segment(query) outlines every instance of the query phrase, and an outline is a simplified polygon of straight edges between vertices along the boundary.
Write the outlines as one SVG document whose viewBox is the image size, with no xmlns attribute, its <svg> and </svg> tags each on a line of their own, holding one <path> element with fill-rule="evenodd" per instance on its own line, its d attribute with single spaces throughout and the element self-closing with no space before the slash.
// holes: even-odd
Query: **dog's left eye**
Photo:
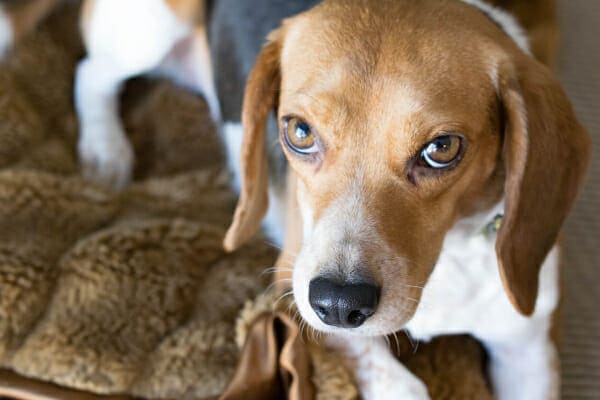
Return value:
<svg viewBox="0 0 600 400">
<path fill-rule="evenodd" d="M 318 148 L 315 136 L 309 124 L 297 117 L 288 117 L 283 120 L 282 129 L 282 134 L 285 142 L 289 148 L 298 153 L 306 155 L 318 152 Z"/>
<path fill-rule="evenodd" d="M 420 154 L 422 160 L 429 168 L 440 169 L 447 168 L 455 164 L 455 162 L 460 158 L 462 147 L 462 137 L 455 134 L 446 134 L 438 137 L 424 146 Z"/>
</svg>

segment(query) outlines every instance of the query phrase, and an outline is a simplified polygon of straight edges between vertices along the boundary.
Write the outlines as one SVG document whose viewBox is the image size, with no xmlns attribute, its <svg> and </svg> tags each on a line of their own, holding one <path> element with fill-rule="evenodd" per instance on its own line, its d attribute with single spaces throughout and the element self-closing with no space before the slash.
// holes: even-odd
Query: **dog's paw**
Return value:
<svg viewBox="0 0 600 400">
<path fill-rule="evenodd" d="M 125 188 L 131 179 L 134 156 L 133 150 L 119 123 L 115 122 L 108 124 L 98 124 L 82 127 L 81 133 L 78 145 L 78 151 L 84 179 L 117 190 Z"/>
<path fill-rule="evenodd" d="M 381 384 L 369 389 L 372 389 L 363 394 L 363 398 L 366 400 L 429 400 L 430 398 L 426 387 L 418 378 L 410 381 L 405 380 L 403 381 L 391 383 L 388 385 Z"/>
<path fill-rule="evenodd" d="M 376 365 L 372 365 L 369 370 L 367 376 L 357 376 L 364 400 L 428 400 L 430 399 L 426 385 L 402 365 L 394 359 L 395 363 Z"/>
</svg>

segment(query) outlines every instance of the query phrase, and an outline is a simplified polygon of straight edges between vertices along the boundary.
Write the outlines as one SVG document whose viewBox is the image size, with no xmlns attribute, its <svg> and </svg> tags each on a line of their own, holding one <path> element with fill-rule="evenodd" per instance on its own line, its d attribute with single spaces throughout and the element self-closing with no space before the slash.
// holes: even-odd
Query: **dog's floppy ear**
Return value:
<svg viewBox="0 0 600 400">
<path fill-rule="evenodd" d="M 241 184 L 240 196 L 232 223 L 225 237 L 223 245 L 228 252 L 236 249 L 252 236 L 260 227 L 262 220 L 268 209 L 268 171 L 265 133 L 268 115 L 277 105 L 280 81 L 279 59 L 280 55 L 280 31 L 274 31 L 269 36 L 267 44 L 263 47 L 250 74 L 246 85 L 243 103 L 242 119 L 243 135 L 240 164 Z"/>
<path fill-rule="evenodd" d="M 515 308 L 525 315 L 530 315 L 534 310 L 537 297 L 539 271 L 548 253 L 557 240 L 559 232 L 579 190 L 589 162 L 591 145 L 587 132 L 578 122 L 571 105 L 557 80 L 546 67 L 534 60 L 522 58 L 519 64 L 504 63 L 498 70 L 498 88 L 505 115 L 503 154 L 506 172 L 505 195 L 505 213 L 496 242 L 496 249 L 502 280 L 506 291 Z"/>
</svg>

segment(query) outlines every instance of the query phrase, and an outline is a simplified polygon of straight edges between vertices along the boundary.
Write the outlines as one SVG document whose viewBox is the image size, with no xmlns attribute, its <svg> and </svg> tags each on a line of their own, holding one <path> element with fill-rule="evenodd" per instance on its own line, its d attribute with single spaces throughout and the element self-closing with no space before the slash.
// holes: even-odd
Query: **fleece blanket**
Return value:
<svg viewBox="0 0 600 400">
<path fill-rule="evenodd" d="M 277 249 L 261 236 L 234 254 L 225 254 L 221 248 L 222 237 L 232 214 L 235 198 L 229 187 L 230 175 L 225 167 L 222 147 L 202 99 L 167 82 L 139 80 L 129 83 L 123 94 L 122 116 L 136 153 L 135 181 L 125 192 L 115 193 L 86 183 L 80 178 L 76 154 L 77 125 L 72 102 L 72 82 L 76 61 L 84 55 L 77 29 L 78 2 L 69 2 L 52 14 L 38 31 L 19 45 L 0 71 L 0 395 L 23 399 L 210 399 L 288 398 L 353 399 L 358 397 L 351 375 L 342 367 L 335 354 L 328 353 L 305 337 L 268 289 Z M 477 342 L 467 337 L 447 337 L 416 346 L 403 339 L 397 347 L 400 358 L 427 383 L 433 399 L 491 399 L 484 370 L 485 354 Z"/>
</svg>

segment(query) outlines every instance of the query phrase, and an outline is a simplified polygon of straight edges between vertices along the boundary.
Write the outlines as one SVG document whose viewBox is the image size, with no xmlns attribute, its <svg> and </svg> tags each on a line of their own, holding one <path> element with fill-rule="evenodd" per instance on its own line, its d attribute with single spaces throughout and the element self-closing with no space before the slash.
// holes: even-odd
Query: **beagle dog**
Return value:
<svg viewBox="0 0 600 400">
<path fill-rule="evenodd" d="M 531 54 L 549 62 L 555 49 L 543 43 L 543 34 L 532 48 L 526 32 L 508 11 L 478 0 L 328 0 L 305 12 L 287 19 L 270 34 L 249 76 L 243 101 L 240 200 L 224 246 L 235 249 L 256 231 L 267 208 L 267 143 L 264 132 L 271 110 L 278 117 L 280 143 L 288 163 L 285 246 L 278 265 L 292 267 L 293 296 L 299 312 L 312 328 L 327 333 L 324 342 L 344 353 L 365 399 L 428 399 L 427 388 L 391 355 L 383 336 L 406 328 L 415 339 L 426 340 L 441 334 L 470 334 L 481 341 L 489 353 L 489 372 L 495 396 L 501 400 L 560 399 L 559 362 L 552 331 L 560 296 L 558 235 L 582 182 L 590 156 L 590 141 L 555 76 Z M 528 2 L 533 15 L 546 15 L 552 1 Z M 536 35 L 553 30 L 547 26 L 532 31 Z"/>
<path fill-rule="evenodd" d="M 220 122 L 241 196 L 223 246 L 229 251 L 239 247 L 258 230 L 267 212 L 269 233 L 282 247 L 279 278 L 284 279 L 290 267 L 294 300 L 300 313 L 311 327 L 325 333 L 323 343 L 343 353 L 365 399 L 429 399 L 426 387 L 389 352 L 383 337 L 403 329 L 422 341 L 441 334 L 471 334 L 482 342 L 489 354 L 489 373 L 495 394 L 499 400 L 546 400 L 559 398 L 559 362 L 552 332 L 560 297 L 558 235 L 583 181 L 590 155 L 590 141 L 556 78 L 538 59 L 550 64 L 556 43 L 553 1 L 475 0 L 247 0 L 85 0 L 81 23 L 88 54 L 76 70 L 76 103 L 80 124 L 79 150 L 85 177 L 120 188 L 130 181 L 133 155 L 118 116 L 118 94 L 123 81 L 137 74 L 152 73 L 171 78 L 205 96 L 214 120 Z M 527 22 L 526 31 L 515 18 Z"/>
</svg>

